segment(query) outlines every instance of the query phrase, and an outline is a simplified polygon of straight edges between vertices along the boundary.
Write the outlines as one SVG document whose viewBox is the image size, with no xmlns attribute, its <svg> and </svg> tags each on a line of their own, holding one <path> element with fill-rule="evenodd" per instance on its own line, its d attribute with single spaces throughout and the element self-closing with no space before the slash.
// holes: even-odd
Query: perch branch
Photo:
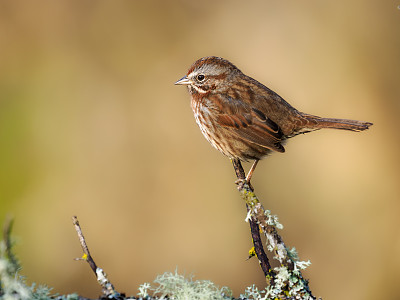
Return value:
<svg viewBox="0 0 400 300">
<path fill-rule="evenodd" d="M 83 260 L 87 261 L 96 276 L 97 280 L 102 287 L 103 293 L 107 298 L 112 299 L 120 298 L 121 294 L 117 292 L 112 284 L 108 279 L 107 275 L 100 267 L 99 269 L 90 254 L 89 249 L 87 245 L 84 237 L 78 220 L 76 216 L 72 217 L 74 227 L 78 235 L 79 239 L 84 255 L 79 260 Z"/>
<path fill-rule="evenodd" d="M 250 229 L 255 252 L 257 257 L 259 261 L 260 266 L 268 282 L 272 283 L 274 278 L 274 274 L 270 264 L 267 256 L 264 250 L 260 234 L 259 226 L 257 222 L 252 220 L 249 220 Z M 232 160 L 236 175 L 239 181 L 243 182 L 246 177 L 244 170 L 241 164 L 240 160 Z M 247 210 L 249 211 L 249 207 L 246 203 Z M 239 192 L 240 190 L 241 184 L 239 184 Z"/>
<path fill-rule="evenodd" d="M 290 296 L 297 296 L 301 295 L 302 299 L 316 299 L 312 294 L 308 285 L 308 281 L 303 278 L 300 269 L 303 269 L 310 263 L 306 262 L 299 262 L 295 250 L 289 250 L 284 243 L 282 237 L 278 234 L 277 229 L 282 226 L 277 220 L 276 216 L 271 215 L 269 211 L 264 208 L 255 194 L 253 188 L 245 179 L 245 173 L 241 164 L 240 160 L 232 160 L 236 175 L 239 182 L 238 189 L 246 203 L 248 214 L 246 220 L 249 221 L 256 254 L 258 258 L 263 271 L 272 288 L 276 291 L 277 295 L 285 299 L 287 295 L 285 292 L 288 292 Z M 275 254 L 274 259 L 278 260 L 281 266 L 277 268 L 271 269 L 268 258 L 264 250 L 261 240 L 259 227 L 267 239 L 267 249 Z"/>
</svg>

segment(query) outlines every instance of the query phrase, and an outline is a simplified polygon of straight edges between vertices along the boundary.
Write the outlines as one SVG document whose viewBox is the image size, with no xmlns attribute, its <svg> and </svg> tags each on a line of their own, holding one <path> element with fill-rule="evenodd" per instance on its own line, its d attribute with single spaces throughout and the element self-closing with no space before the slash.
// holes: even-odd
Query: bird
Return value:
<svg viewBox="0 0 400 300">
<path fill-rule="evenodd" d="M 258 162 L 272 152 L 284 153 L 287 140 L 295 136 L 325 128 L 338 129 L 357 132 L 367 130 L 374 123 L 347 119 L 325 118 L 301 112 L 292 106 L 276 93 L 258 81 L 246 75 L 232 63 L 224 58 L 213 56 L 207 56 L 199 59 L 192 64 L 185 76 L 175 82 L 175 85 L 187 85 L 191 100 L 191 106 L 196 122 L 205 138 L 210 142 L 213 147 L 232 160 L 249 161 L 254 161 L 245 179 L 249 184 Z"/>
</svg>

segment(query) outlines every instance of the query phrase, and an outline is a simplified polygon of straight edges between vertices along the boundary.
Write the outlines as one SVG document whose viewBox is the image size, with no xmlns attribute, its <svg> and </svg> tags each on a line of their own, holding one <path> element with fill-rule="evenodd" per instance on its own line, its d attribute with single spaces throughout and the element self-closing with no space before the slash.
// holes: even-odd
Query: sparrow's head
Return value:
<svg viewBox="0 0 400 300">
<path fill-rule="evenodd" d="M 241 71 L 229 61 L 219 57 L 211 56 L 202 58 L 196 61 L 189 69 L 186 76 L 174 83 L 177 85 L 188 85 L 190 93 L 197 93 L 220 92 L 230 87 L 235 81 L 235 77 L 241 74 Z"/>
</svg>

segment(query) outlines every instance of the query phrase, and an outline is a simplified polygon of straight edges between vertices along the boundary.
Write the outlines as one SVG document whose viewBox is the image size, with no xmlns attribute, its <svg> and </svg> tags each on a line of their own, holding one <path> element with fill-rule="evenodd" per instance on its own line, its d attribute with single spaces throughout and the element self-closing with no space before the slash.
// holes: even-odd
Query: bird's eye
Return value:
<svg viewBox="0 0 400 300">
<path fill-rule="evenodd" d="M 197 75 L 197 80 L 201 82 L 202 81 L 205 79 L 205 75 L 201 74 Z"/>
</svg>

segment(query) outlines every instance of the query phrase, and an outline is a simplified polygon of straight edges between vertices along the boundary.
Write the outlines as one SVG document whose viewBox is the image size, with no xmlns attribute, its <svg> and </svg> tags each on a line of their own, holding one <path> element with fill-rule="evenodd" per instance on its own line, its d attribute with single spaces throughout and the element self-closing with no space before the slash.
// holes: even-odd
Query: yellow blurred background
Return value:
<svg viewBox="0 0 400 300">
<path fill-rule="evenodd" d="M 400 264 L 400 161 L 399 156 L 400 134 L 400 2 L 372 0 L 336 1 L 193 1 L 189 0 L 171 1 L 97 1 L 81 0 L 41 1 L 1 0 L 0 9 L 0 222 L 8 213 L 15 217 L 15 234 L 20 241 L 16 249 L 29 281 L 48 284 L 58 293 L 78 293 L 87 297 L 98 297 L 100 290 L 88 265 L 72 260 L 82 254 L 71 220 L 72 215 L 78 216 L 94 258 L 121 293 L 136 294 L 139 284 L 153 281 L 157 274 L 174 270 L 232 288 L 236 297 L 254 282 L 262 289 L 265 284 L 256 259 L 245 261 L 251 243 L 244 205 L 234 185 L 235 176 L 229 160 L 212 148 L 202 136 L 195 123 L 186 89 L 172 84 L 184 75 L 192 62 L 203 56 L 216 55 L 229 59 L 243 71 L 277 92 L 299 110 L 327 117 L 350 118 L 374 122 L 369 131 L 358 134 L 340 131 L 321 131 L 289 140 L 286 154 L 275 154 L 260 163 L 253 177 L 253 184 L 265 207 L 278 215 L 285 228 L 281 233 L 287 245 L 297 247 L 301 259 L 313 262 L 304 274 L 314 294 L 325 299 L 397 299 L 400 292 L 398 275 Z"/>
</svg>

